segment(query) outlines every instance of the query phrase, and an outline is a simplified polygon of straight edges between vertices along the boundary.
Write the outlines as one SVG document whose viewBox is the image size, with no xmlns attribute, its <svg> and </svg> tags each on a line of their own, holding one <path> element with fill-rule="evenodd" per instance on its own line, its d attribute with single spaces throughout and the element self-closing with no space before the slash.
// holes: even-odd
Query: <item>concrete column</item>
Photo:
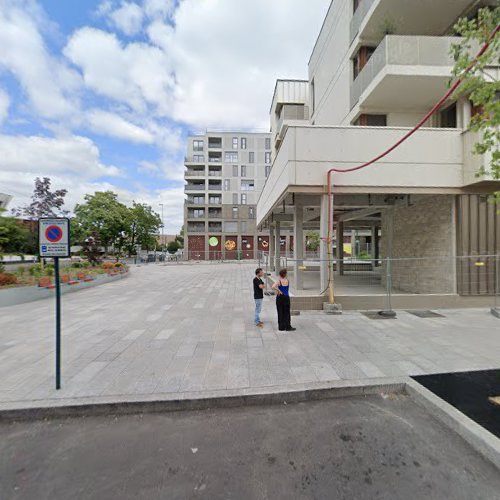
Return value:
<svg viewBox="0 0 500 500">
<path fill-rule="evenodd" d="M 328 235 L 328 195 L 321 195 L 320 210 L 320 291 L 324 291 L 328 285 L 328 266 L 327 243 L 326 239 Z"/>
<path fill-rule="evenodd" d="M 269 230 L 269 235 L 268 260 L 269 272 L 275 271 L 274 270 L 274 256 L 275 252 L 274 248 L 275 240 L 275 230 L 274 225 L 271 224 Z"/>
<path fill-rule="evenodd" d="M 280 249 L 281 251 L 280 244 L 280 221 L 276 221 L 275 226 L 275 272 L 278 273 L 280 269 Z"/>
<path fill-rule="evenodd" d="M 304 210 L 302 202 L 296 202 L 294 210 L 293 242 L 294 242 L 293 256 L 294 260 L 294 286 L 296 290 L 303 290 L 303 271 L 299 268 L 303 266 L 304 250 L 303 216 Z"/>
<path fill-rule="evenodd" d="M 344 222 L 338 221 L 336 228 L 336 257 L 337 261 L 336 272 L 339 275 L 344 275 L 344 260 L 343 262 L 344 256 Z"/>
</svg>

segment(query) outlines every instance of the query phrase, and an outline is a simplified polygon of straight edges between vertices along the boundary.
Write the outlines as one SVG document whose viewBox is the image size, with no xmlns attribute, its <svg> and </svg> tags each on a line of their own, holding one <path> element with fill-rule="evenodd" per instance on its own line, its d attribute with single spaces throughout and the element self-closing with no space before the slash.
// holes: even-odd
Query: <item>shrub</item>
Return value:
<svg viewBox="0 0 500 500">
<path fill-rule="evenodd" d="M 23 277 L 25 273 L 26 269 L 25 267 L 19 267 L 17 270 L 17 274 L 19 277 Z"/>
<path fill-rule="evenodd" d="M 114 263 L 110 262 L 105 262 L 102 264 L 102 268 L 105 269 L 110 269 L 114 267 Z"/>
<path fill-rule="evenodd" d="M 1 273 L 0 276 L 0 286 L 16 284 L 17 282 L 17 278 L 14 274 L 6 273 Z"/>
<path fill-rule="evenodd" d="M 83 266 L 81 262 L 73 262 L 71 267 L 75 268 L 76 269 L 82 268 Z"/>
<path fill-rule="evenodd" d="M 34 276 L 41 273 L 41 265 L 39 264 L 34 264 L 34 265 L 30 267 L 28 271 L 31 276 Z"/>
<path fill-rule="evenodd" d="M 55 271 L 53 267 L 48 267 L 48 265 L 45 271 L 45 274 L 48 276 L 53 276 Z"/>
<path fill-rule="evenodd" d="M 114 265 L 115 268 L 119 268 L 123 267 L 123 264 L 120 262 L 116 262 Z"/>
</svg>

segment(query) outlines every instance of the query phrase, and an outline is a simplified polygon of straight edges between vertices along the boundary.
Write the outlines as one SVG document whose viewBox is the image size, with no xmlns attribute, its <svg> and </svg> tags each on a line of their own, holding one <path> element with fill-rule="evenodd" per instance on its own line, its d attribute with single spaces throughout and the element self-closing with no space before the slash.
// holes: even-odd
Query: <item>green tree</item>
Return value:
<svg viewBox="0 0 500 500">
<path fill-rule="evenodd" d="M 180 248 L 179 244 L 177 240 L 175 240 L 168 243 L 167 248 L 168 253 L 173 254 L 177 252 Z"/>
<path fill-rule="evenodd" d="M 30 232 L 22 223 L 22 222 L 13 217 L 4 216 L 5 209 L 0 209 L 0 253 L 9 252 L 7 253 L 23 254 L 28 252 L 33 253 L 33 244 Z"/>
<path fill-rule="evenodd" d="M 51 191 L 51 179 L 47 177 L 40 179 L 38 176 L 35 180 L 34 189 L 30 204 L 13 209 L 14 215 L 34 220 L 43 217 L 50 217 L 65 216 L 69 213 L 63 209 L 65 201 L 64 199 L 67 193 L 66 189 Z"/>
<path fill-rule="evenodd" d="M 183 224 L 178 235 L 176 235 L 175 239 L 178 243 L 179 244 L 179 248 L 184 248 L 185 230 L 184 226 Z"/>
<path fill-rule="evenodd" d="M 317 251 L 320 245 L 320 236 L 318 232 L 316 231 L 309 231 L 306 235 L 306 240 L 307 244 L 306 245 L 307 250 L 312 251 Z"/>
<path fill-rule="evenodd" d="M 157 243 L 157 234 L 162 222 L 160 217 L 157 213 L 153 211 L 152 207 L 146 204 L 139 204 L 135 202 L 129 210 L 130 214 L 130 227 L 128 233 L 128 238 L 127 247 L 129 256 L 135 252 L 136 245 L 140 245 L 143 249 L 148 250 L 152 249 Z"/>
<path fill-rule="evenodd" d="M 129 232 L 131 218 L 129 209 L 117 199 L 117 194 L 111 191 L 104 192 L 96 192 L 92 195 L 87 193 L 84 198 L 85 202 L 76 206 L 74 210 L 76 220 L 72 223 L 76 229 L 80 239 L 96 233 L 107 254 L 109 248 L 112 244 L 117 249 L 119 255 L 127 240 Z"/>
<path fill-rule="evenodd" d="M 489 165 L 485 161 L 477 174 L 479 176 L 489 174 L 495 179 L 500 179 L 500 84 L 496 76 L 496 69 L 492 68 L 500 64 L 500 36 L 498 32 L 491 40 L 490 37 L 500 23 L 500 7 L 487 7 L 479 10 L 478 15 L 471 19 L 464 18 L 459 20 L 454 27 L 456 33 L 462 37 L 459 43 L 452 45 L 452 52 L 455 62 L 452 74 L 454 78 L 459 78 L 472 63 L 479 46 L 484 45 L 490 39 L 489 48 L 479 57 L 472 70 L 463 78 L 463 82 L 457 91 L 455 97 L 463 95 L 468 97 L 477 111 L 473 116 L 470 126 L 471 131 L 478 133 L 479 140 L 474 147 L 474 153 L 488 159 Z M 500 203 L 500 192 L 496 192 L 496 198 Z"/>
</svg>

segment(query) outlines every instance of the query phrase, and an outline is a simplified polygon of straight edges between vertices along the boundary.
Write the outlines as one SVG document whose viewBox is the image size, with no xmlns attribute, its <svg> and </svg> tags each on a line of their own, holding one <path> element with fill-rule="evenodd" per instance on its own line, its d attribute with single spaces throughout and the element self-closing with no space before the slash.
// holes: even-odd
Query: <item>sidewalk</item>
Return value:
<svg viewBox="0 0 500 500">
<path fill-rule="evenodd" d="M 3 308 L 0 335 L 0 408 L 60 404 L 61 399 L 98 398 L 115 401 L 143 398 L 183 396 L 193 393 L 284 389 L 347 380 L 363 381 L 444 372 L 500 368 L 500 322 L 486 310 L 438 311 L 445 317 L 421 318 L 400 310 L 396 320 L 373 320 L 358 312 L 347 312 L 340 316 L 327 316 L 322 313 L 308 312 L 292 318 L 296 332 L 277 332 L 274 298 L 266 297 L 263 310 L 264 329 L 257 329 L 253 324 L 253 304 L 251 285 L 255 264 L 230 263 L 214 265 L 168 266 L 152 265 L 133 268 L 128 279 L 63 297 L 63 351 L 62 390 L 54 390 L 54 303 L 50 300 Z"/>
</svg>

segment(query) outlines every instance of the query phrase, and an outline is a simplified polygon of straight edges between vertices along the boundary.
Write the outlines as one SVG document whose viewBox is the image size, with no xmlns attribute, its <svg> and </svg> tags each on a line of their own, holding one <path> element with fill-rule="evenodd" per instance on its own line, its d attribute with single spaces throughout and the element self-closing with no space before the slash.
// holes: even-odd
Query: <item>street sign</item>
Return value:
<svg viewBox="0 0 500 500">
<path fill-rule="evenodd" d="M 40 257 L 70 257 L 70 252 L 69 219 L 65 218 L 39 218 L 39 237 Z"/>
</svg>

